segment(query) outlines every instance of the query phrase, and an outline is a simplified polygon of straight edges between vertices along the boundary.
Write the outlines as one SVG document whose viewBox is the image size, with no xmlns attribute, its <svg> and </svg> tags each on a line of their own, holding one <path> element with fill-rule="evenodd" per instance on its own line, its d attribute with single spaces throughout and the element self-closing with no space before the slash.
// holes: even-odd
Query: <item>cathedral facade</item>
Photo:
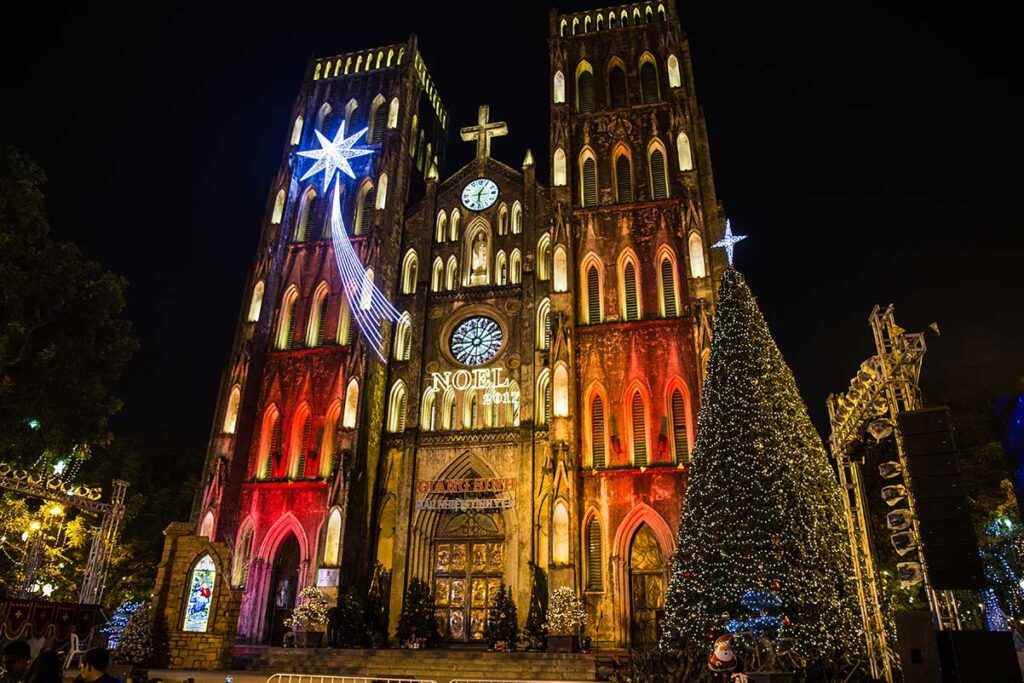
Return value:
<svg viewBox="0 0 1024 683">
<path fill-rule="evenodd" d="M 485 106 L 459 136 L 477 149 L 474 161 L 442 177 L 445 147 L 456 132 L 412 36 L 406 43 L 312 60 L 295 104 L 279 170 L 269 191 L 258 254 L 247 286 L 229 366 L 224 375 L 202 484 L 193 511 L 195 534 L 230 550 L 220 579 L 241 595 L 236 637 L 243 642 L 280 644 L 285 619 L 303 587 L 316 586 L 333 597 L 346 588 L 384 590 L 393 634 L 407 586 L 416 577 L 430 585 L 443 638 L 457 642 L 481 640 L 498 585 L 511 587 L 522 623 L 538 586 L 574 588 L 589 612 L 586 633 L 602 646 L 640 647 L 655 643 L 686 483 L 718 262 L 708 251 L 724 226 L 714 192 L 704 123 L 696 102 L 688 48 L 672 2 L 649 2 L 550 17 L 550 181 L 542 185 L 532 153 L 513 167 L 492 155 L 492 142 L 508 130 Z M 302 180 L 312 162 L 301 154 L 334 137 L 343 124 L 348 134 L 367 129 L 356 145 L 372 153 L 350 160 L 355 179 L 342 176 L 337 198 L 347 237 L 367 276 L 399 313 L 396 321 L 369 330 L 335 258 L 330 219 L 333 196 L 320 175 Z"/>
</svg>

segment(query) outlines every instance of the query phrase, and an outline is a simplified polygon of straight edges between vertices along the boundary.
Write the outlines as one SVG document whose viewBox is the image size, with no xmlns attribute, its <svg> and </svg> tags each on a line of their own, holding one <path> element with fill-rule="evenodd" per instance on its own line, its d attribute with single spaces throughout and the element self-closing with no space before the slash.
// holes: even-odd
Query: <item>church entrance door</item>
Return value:
<svg viewBox="0 0 1024 683">
<path fill-rule="evenodd" d="M 269 587 L 271 592 L 268 601 L 268 623 L 270 628 L 269 641 L 271 645 L 281 645 L 286 632 L 291 630 L 284 625 L 284 620 L 289 617 L 296 602 L 296 587 L 298 579 L 299 558 L 300 554 L 298 541 L 294 534 L 290 534 L 279 546 L 274 559 Z"/>
<path fill-rule="evenodd" d="M 433 548 L 433 590 L 435 598 L 435 612 L 442 638 L 451 641 L 483 641 L 489 611 L 496 603 L 499 589 L 504 577 L 504 536 L 499 515 L 469 511 L 445 515 L 440 521 Z"/>
<path fill-rule="evenodd" d="M 631 627 L 631 641 L 633 649 L 651 649 L 657 646 L 661 629 L 661 622 L 664 612 L 665 586 L 665 568 L 662 554 L 656 538 L 649 526 L 643 523 L 634 536 L 630 551 L 630 591 L 632 620 Z"/>
</svg>

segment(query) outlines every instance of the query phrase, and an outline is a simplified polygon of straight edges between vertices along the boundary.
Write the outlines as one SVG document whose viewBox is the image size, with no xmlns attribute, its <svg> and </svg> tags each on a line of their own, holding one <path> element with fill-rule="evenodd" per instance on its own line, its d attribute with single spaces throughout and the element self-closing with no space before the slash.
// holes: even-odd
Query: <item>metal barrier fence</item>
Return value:
<svg viewBox="0 0 1024 683">
<path fill-rule="evenodd" d="M 381 676 L 353 676 L 343 675 L 339 676 L 312 674 L 299 674 L 277 673 L 272 675 L 267 679 L 267 683 L 437 683 L 437 681 L 420 678 L 412 678 L 408 677 L 396 678 Z"/>
<path fill-rule="evenodd" d="M 537 679 L 469 679 L 460 678 L 456 679 L 451 679 L 450 683 L 592 683 L 589 681 L 553 681 Z"/>
</svg>

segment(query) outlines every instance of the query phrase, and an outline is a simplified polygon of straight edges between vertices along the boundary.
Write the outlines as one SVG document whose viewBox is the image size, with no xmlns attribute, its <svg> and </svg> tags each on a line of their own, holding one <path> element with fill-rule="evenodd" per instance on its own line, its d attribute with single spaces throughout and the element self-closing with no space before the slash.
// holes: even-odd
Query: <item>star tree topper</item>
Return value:
<svg viewBox="0 0 1024 683">
<path fill-rule="evenodd" d="M 325 192 L 333 179 L 336 171 L 341 171 L 350 177 L 356 178 L 348 159 L 362 156 L 372 153 L 371 149 L 352 149 L 355 142 L 367 132 L 366 127 L 350 137 L 345 138 L 345 123 L 343 120 L 333 140 L 330 140 L 318 130 L 314 130 L 322 149 L 297 152 L 301 156 L 317 160 L 299 180 L 305 180 L 313 176 L 320 171 L 324 171 L 323 188 Z"/>
<path fill-rule="evenodd" d="M 725 248 L 730 267 L 733 263 L 733 259 L 734 245 L 748 236 L 742 235 L 733 235 L 730 222 L 727 218 L 725 234 L 723 238 L 712 246 L 715 248 Z"/>
</svg>

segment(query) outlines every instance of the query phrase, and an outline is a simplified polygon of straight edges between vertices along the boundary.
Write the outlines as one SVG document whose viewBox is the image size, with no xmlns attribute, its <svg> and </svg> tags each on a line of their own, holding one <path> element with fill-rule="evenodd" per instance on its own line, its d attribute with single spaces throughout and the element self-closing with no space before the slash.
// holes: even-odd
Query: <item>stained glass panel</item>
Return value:
<svg viewBox="0 0 1024 683">
<path fill-rule="evenodd" d="M 449 342 L 452 355 L 460 362 L 466 365 L 480 365 L 492 360 L 501 347 L 503 337 L 501 328 L 493 319 L 483 316 L 475 316 L 467 319 L 460 323 L 452 333 Z"/>
<path fill-rule="evenodd" d="M 192 573 L 183 630 L 193 632 L 206 632 L 209 618 L 213 592 L 215 586 L 216 570 L 213 559 L 207 554 L 196 565 Z"/>
</svg>

